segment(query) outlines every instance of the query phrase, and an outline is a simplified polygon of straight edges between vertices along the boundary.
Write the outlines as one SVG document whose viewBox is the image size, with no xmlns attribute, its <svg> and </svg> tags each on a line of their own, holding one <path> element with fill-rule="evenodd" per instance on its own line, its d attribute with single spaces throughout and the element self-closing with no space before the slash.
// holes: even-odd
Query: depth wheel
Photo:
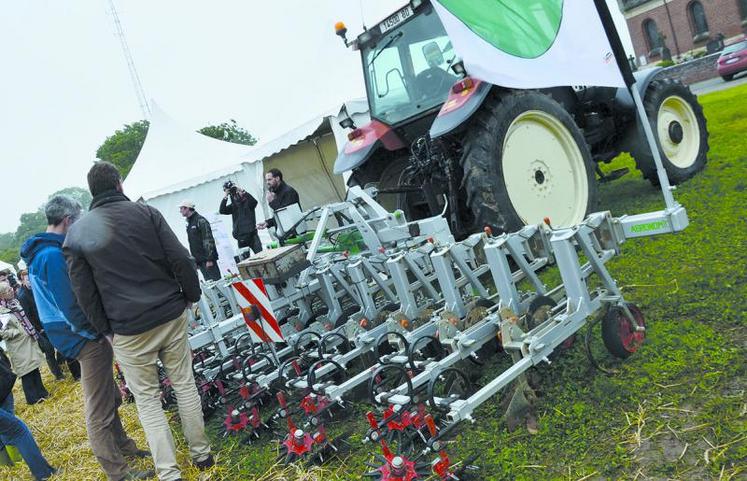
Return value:
<svg viewBox="0 0 747 481">
<path fill-rule="evenodd" d="M 309 368 L 307 376 L 307 384 L 309 389 L 314 393 L 320 396 L 326 395 L 324 389 L 318 390 L 314 389 L 314 386 L 317 382 L 316 370 L 327 364 L 333 365 L 332 371 L 323 375 L 322 377 L 333 380 L 334 383 L 339 385 L 343 381 L 345 369 L 342 365 L 335 361 L 330 359 L 324 359 L 315 363 Z"/>
<path fill-rule="evenodd" d="M 414 389 L 409 375 L 406 369 L 399 365 L 391 364 L 387 364 L 381 366 L 374 372 L 369 380 L 369 399 L 374 404 L 383 406 L 388 405 L 387 401 L 380 402 L 375 397 L 380 394 L 390 392 L 403 384 L 407 384 L 407 391 L 405 394 L 409 397 L 411 401 L 414 401 Z"/>
<path fill-rule="evenodd" d="M 446 369 L 440 373 L 429 382 L 427 389 L 428 403 L 432 409 L 441 412 L 449 412 L 451 402 L 460 399 L 465 399 L 471 394 L 472 384 L 466 374 L 459 369 L 451 367 Z M 435 400 L 439 397 L 439 401 Z"/>
<path fill-rule="evenodd" d="M 384 365 L 389 365 L 391 361 L 382 359 L 383 355 L 396 352 L 402 352 L 407 353 L 409 349 L 409 344 L 406 337 L 399 332 L 387 332 L 380 335 L 375 342 L 374 349 L 374 355 L 378 362 Z M 392 344 L 391 337 L 397 338 L 402 344 L 402 350 L 396 350 L 392 348 Z M 382 352 L 382 346 L 388 346 L 388 352 L 386 353 Z"/>
<path fill-rule="evenodd" d="M 695 95 L 679 81 L 669 79 L 653 80 L 646 91 L 644 101 L 645 110 L 657 143 L 664 167 L 672 184 L 676 185 L 692 177 L 704 168 L 707 160 L 706 155 L 709 149 L 706 119 Z M 659 182 L 653 157 L 641 128 L 631 152 L 640 171 L 652 184 L 658 186 Z"/>
<path fill-rule="evenodd" d="M 611 306 L 602 321 L 602 336 L 605 346 L 610 353 L 618 358 L 625 359 L 638 350 L 643 343 L 645 338 L 645 331 L 636 331 L 632 323 L 625 313 L 623 308 L 619 306 Z M 638 324 L 645 327 L 645 320 L 643 314 L 639 308 L 633 304 L 627 303 L 626 305 Z"/>
<path fill-rule="evenodd" d="M 462 163 L 468 205 L 474 216 L 475 222 L 474 229 L 489 226 L 497 233 L 515 230 L 525 225 L 541 223 L 547 216 L 555 226 L 564 227 L 579 224 L 597 203 L 597 188 L 590 151 L 582 133 L 569 113 L 557 102 L 548 96 L 534 91 L 519 91 L 505 93 L 486 102 L 470 123 L 464 143 Z"/>
</svg>

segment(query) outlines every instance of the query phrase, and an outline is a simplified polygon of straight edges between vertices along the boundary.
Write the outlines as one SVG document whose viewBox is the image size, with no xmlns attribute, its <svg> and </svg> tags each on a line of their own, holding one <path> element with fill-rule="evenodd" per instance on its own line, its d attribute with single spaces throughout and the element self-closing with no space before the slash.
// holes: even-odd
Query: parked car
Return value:
<svg viewBox="0 0 747 481">
<path fill-rule="evenodd" d="M 725 47 L 717 61 L 717 70 L 719 75 L 726 81 L 732 80 L 735 75 L 739 73 L 747 70 L 747 37 L 739 42 Z"/>
</svg>

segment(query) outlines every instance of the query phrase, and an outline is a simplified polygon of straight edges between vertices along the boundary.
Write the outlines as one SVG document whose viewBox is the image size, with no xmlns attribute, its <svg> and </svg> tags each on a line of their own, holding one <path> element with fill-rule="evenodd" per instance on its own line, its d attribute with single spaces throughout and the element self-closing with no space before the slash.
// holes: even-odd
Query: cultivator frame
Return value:
<svg viewBox="0 0 747 481">
<path fill-rule="evenodd" d="M 338 451 L 337 441 L 329 441 L 326 424 L 335 419 L 334 411 L 362 398 L 361 390 L 368 388 L 368 400 L 383 412 L 379 419 L 372 412 L 367 415 L 370 428 L 364 440 L 380 444 L 383 454 L 369 475 L 381 479 L 405 479 L 394 476 L 404 466 L 420 480 L 426 470 L 439 479 L 462 479 L 473 459 L 459 467 L 449 461 L 445 442 L 464 421 L 472 422 L 475 409 L 513 383 L 526 384 L 523 376 L 530 367 L 546 362 L 596 314 L 614 308 L 621 328 L 628 329 L 632 341 L 623 347 L 634 353 L 646 332 L 640 310 L 626 303 L 606 264 L 629 238 L 679 231 L 687 226 L 687 214 L 679 204 L 660 212 L 614 218 L 607 212 L 593 213 L 577 227 L 553 230 L 550 221 L 493 237 L 489 229 L 456 242 L 442 217 L 407 223 L 400 212 L 388 213 L 372 199 L 376 191 L 353 188 L 347 201 L 311 211 L 303 219 L 319 221 L 313 237 L 305 239 L 304 266 L 266 287 L 273 311 L 282 315 L 285 345 L 275 346 L 248 342 L 245 319 L 231 286 L 237 278 L 206 284 L 189 342 L 196 353 L 195 371 L 205 407 L 225 408 L 225 435 L 243 434 L 248 441 L 285 423 L 288 431 L 280 436 L 281 460 L 324 460 Z M 479 366 L 498 349 L 509 353 L 513 364 L 475 391 L 460 364 L 467 360 Z M 540 278 L 541 270 L 555 266 L 563 281 L 549 289 Z M 356 241 L 341 250 L 324 242 L 344 232 Z M 278 400 L 280 407 L 262 415 L 262 409 Z M 421 461 L 430 453 L 437 453 L 432 463 Z M 538 306 L 543 306 L 543 316 L 535 316 Z M 524 398 L 520 388 L 513 397 Z"/>
</svg>

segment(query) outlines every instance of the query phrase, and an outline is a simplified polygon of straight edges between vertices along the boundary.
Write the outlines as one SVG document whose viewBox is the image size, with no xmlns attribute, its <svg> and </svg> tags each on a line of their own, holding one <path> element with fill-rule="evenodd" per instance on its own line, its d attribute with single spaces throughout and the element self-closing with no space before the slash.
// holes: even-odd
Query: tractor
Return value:
<svg viewBox="0 0 747 481">
<path fill-rule="evenodd" d="M 523 90 L 504 88 L 471 76 L 457 55 L 430 0 L 413 0 L 398 11 L 349 41 L 344 23 L 340 22 L 334 27 L 347 46 L 360 51 L 371 120 L 367 125 L 357 126 L 350 117 L 343 117 L 339 125 L 352 130 L 333 167 L 336 174 L 351 171 L 347 185 L 376 186 L 381 204 L 390 210 L 401 209 L 410 220 L 444 213 L 457 237 L 487 227 L 499 232 L 510 232 L 528 224 L 546 221 L 559 228 L 576 225 L 595 209 L 598 199 L 598 181 L 606 182 L 627 174 L 627 168 L 604 173 L 599 164 L 608 163 L 622 152 L 630 152 L 643 176 L 655 185 L 659 184 L 654 160 L 637 117 L 632 95 L 627 89 L 587 86 L 573 86 Z M 678 80 L 669 79 L 661 68 L 652 68 L 633 74 L 671 183 L 680 184 L 704 168 L 709 145 L 706 121 L 696 96 Z"/>
</svg>

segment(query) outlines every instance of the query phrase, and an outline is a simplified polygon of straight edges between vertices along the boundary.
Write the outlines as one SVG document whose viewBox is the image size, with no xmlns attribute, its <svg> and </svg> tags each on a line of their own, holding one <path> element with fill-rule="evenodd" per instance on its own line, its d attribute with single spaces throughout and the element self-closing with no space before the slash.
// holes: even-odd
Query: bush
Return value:
<svg viewBox="0 0 747 481">
<path fill-rule="evenodd" d="M 669 67 L 675 65 L 675 62 L 671 60 L 663 60 L 659 62 L 658 61 L 657 66 L 664 67 Z"/>
</svg>

